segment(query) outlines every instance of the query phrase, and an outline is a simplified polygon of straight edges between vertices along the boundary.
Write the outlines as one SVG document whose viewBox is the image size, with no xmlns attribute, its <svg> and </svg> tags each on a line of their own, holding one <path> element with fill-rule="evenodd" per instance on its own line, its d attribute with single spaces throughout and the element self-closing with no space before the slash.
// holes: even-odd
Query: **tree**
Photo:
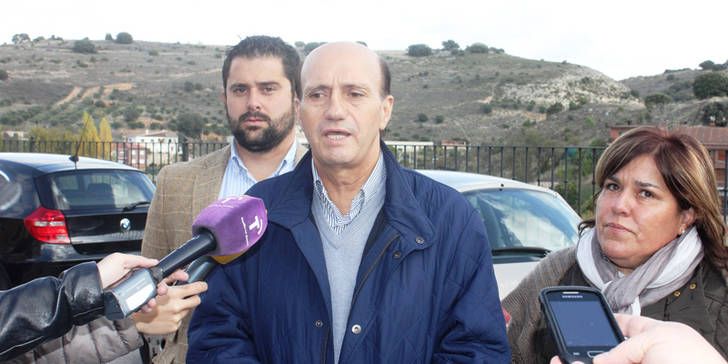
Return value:
<svg viewBox="0 0 728 364">
<path fill-rule="evenodd" d="M 486 45 L 482 43 L 476 42 L 466 48 L 465 51 L 471 53 L 477 53 L 484 54 L 488 53 L 489 49 L 490 48 Z"/>
<path fill-rule="evenodd" d="M 122 113 L 126 122 L 129 123 L 136 121 L 143 111 L 133 105 L 130 105 L 123 110 Z"/>
<path fill-rule="evenodd" d="M 117 34 L 117 36 L 115 42 L 121 44 L 129 44 L 133 43 L 133 38 L 130 33 L 125 32 L 121 32 Z"/>
<path fill-rule="evenodd" d="M 112 41 L 114 40 L 112 35 L 110 34 L 112 33 L 106 33 L 105 38 L 106 41 Z"/>
<path fill-rule="evenodd" d="M 708 104 L 703 107 L 702 112 L 701 118 L 704 125 L 713 125 L 721 127 L 725 127 L 728 122 L 728 103 L 713 102 Z"/>
<path fill-rule="evenodd" d="M 85 39 L 75 41 L 73 46 L 72 51 L 78 53 L 89 54 L 96 53 L 96 50 L 94 44 L 87 38 Z"/>
<path fill-rule="evenodd" d="M 307 44 L 304 42 L 300 41 L 296 41 L 294 44 L 297 48 L 301 48 L 305 46 Z"/>
<path fill-rule="evenodd" d="M 99 138 L 102 143 L 102 153 L 101 158 L 104 159 L 111 160 L 111 146 L 113 139 L 111 129 L 108 122 L 104 116 L 99 124 Z"/>
<path fill-rule="evenodd" d="M 83 113 L 83 125 L 80 134 L 80 140 L 79 155 L 84 156 L 95 157 L 99 155 L 100 150 L 98 141 L 100 141 L 95 123 L 93 119 L 85 110 Z"/>
<path fill-rule="evenodd" d="M 442 42 L 443 49 L 449 51 L 459 50 L 460 48 L 459 44 L 457 43 L 453 40 L 448 40 Z"/>
<path fill-rule="evenodd" d="M 184 113 L 178 117 L 173 126 L 181 133 L 190 138 L 199 139 L 203 128 L 205 123 L 203 117 L 196 113 Z"/>
<path fill-rule="evenodd" d="M 16 45 L 17 45 L 25 41 L 31 42 L 29 35 L 26 33 L 20 33 L 18 34 L 14 34 L 12 37 L 12 42 Z"/>
<path fill-rule="evenodd" d="M 702 62 L 698 65 L 705 71 L 706 70 L 713 70 L 715 66 L 715 64 L 714 62 L 710 60 L 707 60 Z"/>
<path fill-rule="evenodd" d="M 0 81 L 4 81 L 8 79 L 9 77 L 9 76 L 6 70 L 0 69 Z"/>
<path fill-rule="evenodd" d="M 432 49 L 428 46 L 424 44 L 413 44 L 408 47 L 407 51 L 407 55 L 417 57 L 428 56 L 432 54 Z"/>
<path fill-rule="evenodd" d="M 548 115 L 550 115 L 558 113 L 564 110 L 564 107 L 562 103 L 558 102 L 556 102 L 547 108 L 546 113 Z"/>
<path fill-rule="evenodd" d="M 423 113 L 419 113 L 416 120 L 423 123 L 427 121 L 428 119 L 427 115 Z"/>
<path fill-rule="evenodd" d="M 671 102 L 674 100 L 669 95 L 662 93 L 656 93 L 645 97 L 644 101 L 647 106 L 658 105 L 663 105 Z"/>
<path fill-rule="evenodd" d="M 728 77 L 718 72 L 709 72 L 698 75 L 693 82 L 693 94 L 699 99 L 703 99 L 715 96 L 724 96 L 728 95 Z"/>
</svg>

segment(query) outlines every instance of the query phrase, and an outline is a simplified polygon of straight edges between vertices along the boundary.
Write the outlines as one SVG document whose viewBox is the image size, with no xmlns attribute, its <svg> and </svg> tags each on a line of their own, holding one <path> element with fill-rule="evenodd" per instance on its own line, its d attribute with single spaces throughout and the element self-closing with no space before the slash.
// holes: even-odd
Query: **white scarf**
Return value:
<svg viewBox="0 0 728 364">
<path fill-rule="evenodd" d="M 616 266 L 603 254 L 594 228 L 585 229 L 578 242 L 577 246 L 576 259 L 582 272 L 590 284 L 602 291 L 614 312 L 630 313 L 634 315 L 640 315 L 641 308 L 657 301 L 683 286 L 691 277 L 695 269 L 703 257 L 703 245 L 694 226 L 687 231 L 657 251 L 646 261 L 639 266 L 629 275 L 625 275 L 617 270 Z"/>
</svg>

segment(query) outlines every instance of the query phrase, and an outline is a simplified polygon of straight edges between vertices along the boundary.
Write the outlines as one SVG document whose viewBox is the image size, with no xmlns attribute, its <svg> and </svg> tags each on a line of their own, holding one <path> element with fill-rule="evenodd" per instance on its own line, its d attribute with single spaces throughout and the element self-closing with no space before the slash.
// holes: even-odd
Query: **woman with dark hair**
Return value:
<svg viewBox="0 0 728 364">
<path fill-rule="evenodd" d="M 656 319 L 682 322 L 697 330 L 725 357 L 728 353 L 728 248 L 725 243 L 726 226 L 720 212 L 720 204 L 712 162 L 708 152 L 694 137 L 656 127 L 640 127 L 623 134 L 608 147 L 598 161 L 596 175 L 600 189 L 596 195 L 595 216 L 581 222 L 578 246 L 552 253 L 511 293 L 503 301 L 503 307 L 513 316 L 507 331 L 515 363 L 546 363 L 557 352 L 542 317 L 537 297 L 541 287 L 563 285 L 594 286 L 602 291 L 614 312 L 645 316 Z"/>
</svg>

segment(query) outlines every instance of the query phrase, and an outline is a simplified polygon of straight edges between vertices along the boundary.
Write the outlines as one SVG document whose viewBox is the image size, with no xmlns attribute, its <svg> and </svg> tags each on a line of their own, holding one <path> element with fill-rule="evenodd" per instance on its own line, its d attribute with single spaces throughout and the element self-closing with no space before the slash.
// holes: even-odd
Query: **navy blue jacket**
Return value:
<svg viewBox="0 0 728 364">
<path fill-rule="evenodd" d="M 362 259 L 340 357 L 340 363 L 418 363 L 435 362 L 510 363 L 510 352 L 491 259 L 491 251 L 481 218 L 460 193 L 413 171 L 400 167 L 386 146 L 382 145 L 387 174 L 383 229 Z M 321 239 L 311 216 L 313 187 L 310 151 L 292 172 L 258 183 L 247 194 L 263 198 L 267 206 L 269 223 L 267 230 L 259 242 L 239 258 L 215 270 L 208 279 L 209 288 L 193 315 L 188 336 L 189 345 L 187 361 L 191 363 L 334 363 L 331 322 L 331 297 Z"/>
</svg>

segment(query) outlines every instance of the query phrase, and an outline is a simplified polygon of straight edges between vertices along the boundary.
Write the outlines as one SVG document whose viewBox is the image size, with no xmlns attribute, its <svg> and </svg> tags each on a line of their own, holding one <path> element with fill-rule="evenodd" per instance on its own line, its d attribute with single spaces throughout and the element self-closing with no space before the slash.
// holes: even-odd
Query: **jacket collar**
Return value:
<svg viewBox="0 0 728 364">
<path fill-rule="evenodd" d="M 386 186 L 386 198 L 383 208 L 385 212 L 386 221 L 403 234 L 421 236 L 430 242 L 435 230 L 431 221 L 423 214 L 424 208 L 415 197 L 413 190 L 415 185 L 411 171 L 408 171 L 399 165 L 387 146 L 380 139 L 380 145 L 387 173 Z M 313 192 L 313 178 L 311 168 L 311 152 L 309 151 L 300 161 L 280 194 L 281 198 L 269 208 L 269 219 L 278 223 L 290 229 L 297 225 L 306 221 L 309 217 Z"/>
</svg>

